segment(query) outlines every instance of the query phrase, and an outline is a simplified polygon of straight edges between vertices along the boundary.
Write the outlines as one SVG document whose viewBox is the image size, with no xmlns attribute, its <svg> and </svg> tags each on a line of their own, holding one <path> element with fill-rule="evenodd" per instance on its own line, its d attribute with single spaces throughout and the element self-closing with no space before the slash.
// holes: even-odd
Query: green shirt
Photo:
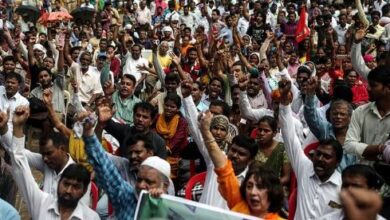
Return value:
<svg viewBox="0 0 390 220">
<path fill-rule="evenodd" d="M 112 100 L 116 109 L 115 118 L 123 120 L 125 123 L 130 125 L 131 127 L 133 124 L 133 109 L 135 105 L 136 104 L 142 101 L 133 95 L 125 99 L 120 98 L 120 96 L 119 91 L 115 91 L 113 95 L 112 96 Z"/>
</svg>

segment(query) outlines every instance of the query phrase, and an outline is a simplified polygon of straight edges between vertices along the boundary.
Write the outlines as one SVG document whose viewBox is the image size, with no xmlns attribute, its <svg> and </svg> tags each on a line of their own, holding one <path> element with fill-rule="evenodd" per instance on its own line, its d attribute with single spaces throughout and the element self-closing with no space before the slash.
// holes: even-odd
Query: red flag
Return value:
<svg viewBox="0 0 390 220">
<path fill-rule="evenodd" d="M 307 24 L 307 18 L 306 7 L 302 7 L 300 14 L 300 18 L 297 25 L 296 34 L 296 42 L 298 43 L 302 41 L 307 37 L 310 36 L 310 29 Z"/>
</svg>

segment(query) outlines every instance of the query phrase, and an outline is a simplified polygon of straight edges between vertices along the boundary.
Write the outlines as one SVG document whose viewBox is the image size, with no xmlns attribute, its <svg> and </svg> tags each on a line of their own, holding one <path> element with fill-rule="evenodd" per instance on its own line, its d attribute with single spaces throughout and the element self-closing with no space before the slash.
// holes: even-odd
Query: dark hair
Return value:
<svg viewBox="0 0 390 220">
<path fill-rule="evenodd" d="M 126 78 L 132 81 L 133 82 L 133 86 L 137 85 L 136 84 L 136 79 L 134 75 L 130 74 L 123 74 L 122 79 Z"/>
<path fill-rule="evenodd" d="M 204 91 L 205 89 L 205 87 L 203 83 L 199 81 L 194 81 L 193 83 L 198 85 L 199 90 Z"/>
<path fill-rule="evenodd" d="M 191 53 L 189 52 L 195 51 L 193 52 L 197 52 L 197 49 L 194 47 L 190 47 L 187 51 L 187 56 Z"/>
<path fill-rule="evenodd" d="M 390 3 L 387 4 L 382 7 L 382 15 L 386 16 L 390 11 Z"/>
<path fill-rule="evenodd" d="M 59 182 L 61 182 L 63 178 L 75 180 L 83 183 L 83 189 L 86 190 L 88 185 L 90 182 L 90 174 L 89 172 L 83 165 L 74 163 L 75 164 L 71 164 L 67 167 L 65 169 L 62 174 Z"/>
<path fill-rule="evenodd" d="M 169 92 L 171 93 L 168 93 L 164 99 L 164 103 L 166 103 L 168 101 L 173 101 L 179 110 L 181 107 L 181 100 L 180 95 L 179 97 L 177 93 Z"/>
<path fill-rule="evenodd" d="M 326 145 L 332 146 L 336 154 L 336 158 L 337 162 L 341 162 L 343 155 L 343 149 L 341 144 L 337 140 L 333 139 L 324 139 L 326 140 L 322 140 L 319 142 L 319 146 L 328 146 Z"/>
<path fill-rule="evenodd" d="M 222 88 L 224 88 L 224 84 L 223 80 L 217 77 L 214 77 L 210 79 L 209 84 L 210 85 L 213 81 L 217 81 L 220 82 Z"/>
<path fill-rule="evenodd" d="M 230 113 L 230 108 L 227 103 L 221 100 L 213 100 L 212 102 L 211 100 L 211 104 L 210 102 L 209 108 L 212 106 L 217 106 L 222 108 L 223 110 L 223 115 L 226 115 L 224 116 L 229 117 Z"/>
<path fill-rule="evenodd" d="M 269 212 L 279 212 L 282 207 L 284 198 L 283 189 L 280 180 L 277 176 L 273 171 L 269 169 L 264 167 L 257 162 L 253 162 L 249 167 L 249 169 L 240 187 L 240 192 L 243 199 L 246 200 L 246 187 L 247 183 L 252 176 L 254 176 L 256 182 L 261 182 L 261 184 L 267 191 L 268 198 L 270 205 L 268 209 Z"/>
<path fill-rule="evenodd" d="M 220 15 L 220 11 L 217 9 L 213 9 L 212 12 L 215 12 L 219 17 Z"/>
<path fill-rule="evenodd" d="M 307 73 L 309 77 L 311 76 L 312 72 L 313 71 L 306 66 L 300 66 L 297 71 L 297 74 L 306 73 Z"/>
<path fill-rule="evenodd" d="M 71 55 L 73 52 L 77 50 L 81 50 L 81 47 L 79 46 L 74 46 L 76 47 L 72 47 L 70 50 Z"/>
<path fill-rule="evenodd" d="M 12 61 L 12 62 L 16 63 L 16 60 L 14 56 L 7 56 L 3 58 L 3 64 L 8 61 Z"/>
<path fill-rule="evenodd" d="M 258 151 L 258 147 L 255 141 L 251 138 L 246 135 L 240 134 L 236 136 L 235 136 L 232 141 L 232 144 L 236 144 L 236 145 L 249 151 L 250 153 L 250 158 L 254 158 L 256 155 Z"/>
<path fill-rule="evenodd" d="M 382 179 L 371 166 L 360 164 L 356 164 L 346 167 L 342 172 L 342 177 L 344 177 L 348 175 L 353 176 L 362 176 L 366 178 L 366 181 L 369 188 L 379 190 L 382 186 L 384 181 Z"/>
<path fill-rule="evenodd" d="M 38 76 L 41 72 L 45 71 L 48 72 L 49 75 L 52 76 L 52 72 L 47 68 L 43 67 L 44 68 L 40 68 L 38 72 Z"/>
<path fill-rule="evenodd" d="M 22 76 L 14 72 L 9 72 L 11 73 L 7 73 L 5 77 L 5 80 L 11 79 L 15 79 L 17 80 L 19 84 L 23 82 L 23 80 Z"/>
<path fill-rule="evenodd" d="M 65 135 L 59 132 L 54 131 L 47 134 L 43 134 L 39 140 L 39 145 L 41 146 L 45 145 L 51 140 L 53 143 L 54 147 L 59 148 L 62 144 L 66 149 L 68 146 L 68 140 Z"/>
<path fill-rule="evenodd" d="M 268 124 L 271 128 L 273 132 L 276 132 L 278 127 L 278 124 L 274 117 L 270 116 L 266 116 L 268 115 L 264 116 L 259 120 L 258 124 L 262 123 L 260 122 L 264 122 L 268 123 Z"/>
<path fill-rule="evenodd" d="M 170 73 L 172 74 L 167 74 L 164 81 L 166 82 L 171 81 L 173 81 L 177 83 L 178 85 L 180 82 L 180 78 L 178 74 L 176 74 Z"/>
<path fill-rule="evenodd" d="M 124 141 L 124 147 L 125 145 L 127 149 L 131 146 L 135 144 L 139 141 L 142 141 L 144 143 L 144 147 L 148 150 L 152 150 L 154 152 L 155 150 L 150 140 L 147 135 L 146 135 L 142 133 L 137 133 L 133 135 L 132 135 Z"/>
<path fill-rule="evenodd" d="M 368 75 L 368 81 L 373 81 L 381 83 L 384 85 L 390 84 L 390 68 L 386 66 L 379 66 L 372 70 L 371 70 L 369 74 Z"/>
<path fill-rule="evenodd" d="M 232 66 L 238 66 L 238 64 L 241 68 L 241 70 L 244 74 L 246 71 L 245 66 L 241 61 L 237 61 L 235 62 L 234 62 Z M 260 63 L 260 58 L 259 61 Z M 251 55 L 253 55 L 252 53 Z"/>
<path fill-rule="evenodd" d="M 372 16 L 376 15 L 380 17 L 381 15 L 379 11 L 375 10 L 373 10 L 370 14 L 370 16 Z"/>
<path fill-rule="evenodd" d="M 353 99 L 353 93 L 351 89 L 346 83 L 344 80 L 336 80 L 335 85 L 333 89 L 333 94 L 332 99 L 334 100 L 341 99 L 351 103 Z"/>
<path fill-rule="evenodd" d="M 133 111 L 134 113 L 139 109 L 146 111 L 150 113 L 152 119 L 154 119 L 156 115 L 156 111 L 155 107 L 148 102 L 142 101 L 144 102 L 140 102 L 134 105 Z"/>
</svg>

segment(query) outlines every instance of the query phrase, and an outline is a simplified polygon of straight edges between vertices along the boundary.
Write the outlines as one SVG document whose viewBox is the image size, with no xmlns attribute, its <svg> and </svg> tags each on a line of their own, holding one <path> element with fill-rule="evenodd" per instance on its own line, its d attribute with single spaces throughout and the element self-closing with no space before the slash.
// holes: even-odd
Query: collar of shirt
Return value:
<svg viewBox="0 0 390 220">
<path fill-rule="evenodd" d="M 324 182 L 321 182 L 321 181 L 317 175 L 316 175 L 314 171 L 314 166 L 311 172 L 313 172 L 310 175 L 311 178 L 314 178 L 320 182 L 319 186 L 320 185 L 330 183 L 335 185 L 337 186 L 341 186 L 342 182 L 341 180 L 341 176 L 339 172 L 336 169 L 333 173 L 329 178 L 329 179 Z"/>
<path fill-rule="evenodd" d="M 5 88 L 4 91 L 1 92 L 4 94 L 2 94 L 5 99 L 9 100 L 13 99 L 16 100 L 21 97 L 20 93 L 18 92 L 14 93 L 16 94 L 11 97 L 9 98 L 8 99 L 7 94 Z"/>
<path fill-rule="evenodd" d="M 243 180 L 244 180 L 247 173 L 249 169 L 248 165 L 244 170 L 245 171 L 243 171 L 239 174 L 236 176 L 240 183 L 241 184 Z"/>
<path fill-rule="evenodd" d="M 76 207 L 73 211 L 69 219 L 73 219 L 76 218 L 82 220 L 83 218 L 83 208 L 80 201 L 79 201 Z M 59 210 L 58 207 L 58 201 L 56 198 L 55 202 L 51 203 L 49 207 L 48 206 L 48 211 L 53 211 L 56 215 L 60 216 Z"/>
<path fill-rule="evenodd" d="M 57 175 L 61 175 L 66 168 L 70 165 L 75 163 L 75 162 L 70 155 L 71 154 L 67 154 L 68 158 L 68 160 L 66 164 L 63 168 Z"/>
<path fill-rule="evenodd" d="M 390 112 L 389 112 L 384 116 L 382 117 L 379 112 L 379 110 L 378 110 L 375 102 L 371 102 L 369 107 L 373 114 L 376 114 L 374 115 L 379 116 L 377 117 L 381 119 L 385 118 L 390 115 Z"/>
</svg>

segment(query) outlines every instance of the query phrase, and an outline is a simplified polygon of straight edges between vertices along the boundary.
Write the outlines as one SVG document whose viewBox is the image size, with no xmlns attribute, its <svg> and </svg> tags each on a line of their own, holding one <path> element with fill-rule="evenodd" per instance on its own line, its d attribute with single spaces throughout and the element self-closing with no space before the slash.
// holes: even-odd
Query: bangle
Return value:
<svg viewBox="0 0 390 220">
<path fill-rule="evenodd" d="M 205 144 L 210 144 L 216 141 L 214 137 L 213 139 L 212 139 L 205 141 Z"/>
</svg>

